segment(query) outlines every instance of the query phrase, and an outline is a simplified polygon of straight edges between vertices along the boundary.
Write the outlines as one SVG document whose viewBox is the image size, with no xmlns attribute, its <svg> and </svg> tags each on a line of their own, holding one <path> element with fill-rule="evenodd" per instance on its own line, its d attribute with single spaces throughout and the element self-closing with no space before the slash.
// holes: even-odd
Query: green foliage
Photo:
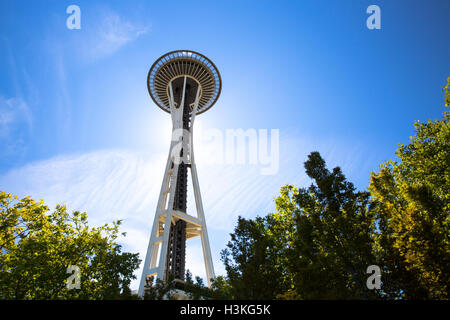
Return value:
<svg viewBox="0 0 450 320">
<path fill-rule="evenodd" d="M 362 299 L 377 298 L 379 295 L 367 289 L 366 284 L 367 275 L 366 270 L 369 265 L 376 264 L 371 251 L 373 239 L 374 219 L 369 207 L 369 194 L 365 192 L 356 192 L 352 184 L 348 183 L 338 167 L 331 172 L 326 169 L 324 161 L 317 152 L 312 152 L 305 163 L 306 173 L 316 182 L 307 189 L 298 189 L 290 185 L 282 186 L 280 196 L 275 199 L 276 211 L 263 218 L 258 217 L 253 220 L 247 220 L 240 217 L 235 231 L 231 236 L 231 240 L 222 254 L 233 298 L 242 299 Z"/>
<path fill-rule="evenodd" d="M 231 295 L 233 299 L 275 299 L 277 294 L 282 293 L 286 288 L 282 280 L 285 267 L 278 262 L 284 258 L 278 255 L 279 248 L 284 245 L 277 243 L 283 239 L 276 239 L 273 235 L 268 232 L 269 219 L 258 217 L 253 220 L 249 220 L 239 217 L 237 225 L 225 250 L 222 251 L 222 261 L 224 262 L 227 273 L 227 280 L 230 286 L 227 291 L 231 291 Z"/>
<path fill-rule="evenodd" d="M 377 237 L 376 254 L 383 259 L 386 277 L 386 286 L 392 294 L 401 297 L 417 299 L 448 299 L 450 295 L 449 289 L 450 277 L 450 246 L 449 242 L 450 220 L 450 130 L 449 120 L 450 115 L 447 110 L 441 120 L 415 123 L 415 134 L 408 145 L 400 144 L 396 153 L 400 161 L 388 161 L 381 165 L 379 173 L 372 173 L 369 188 L 377 204 L 377 215 L 380 222 L 380 231 Z M 448 84 L 446 88 L 446 105 L 449 103 Z"/>
<path fill-rule="evenodd" d="M 378 173 L 371 173 L 369 192 L 358 192 L 337 167 L 329 171 L 318 152 L 311 153 L 305 163 L 306 174 L 315 182 L 308 188 L 298 189 L 291 185 L 284 186 L 276 200 L 276 211 L 263 218 L 247 219 L 239 218 L 231 240 L 222 254 L 228 276 L 221 279 L 219 292 L 226 292 L 226 296 L 238 299 L 379 299 L 449 299 L 450 269 L 450 130 L 449 123 L 450 113 L 446 111 L 441 120 L 415 123 L 415 134 L 408 145 L 401 144 L 396 152 L 400 162 L 388 161 L 382 164 Z M 367 290 L 367 266 L 377 264 L 382 270 L 382 290 Z M 450 107 L 450 76 L 445 87 L 445 105 Z"/>
<path fill-rule="evenodd" d="M 227 280 L 224 276 L 219 276 L 212 280 L 210 297 L 214 300 L 232 300 L 233 298 L 232 288 Z"/>
<path fill-rule="evenodd" d="M 309 188 L 299 189 L 297 193 L 295 188 L 291 188 L 292 196 L 295 200 L 298 210 L 294 211 L 294 217 L 296 224 L 295 240 L 293 245 L 288 251 L 288 266 L 294 280 L 296 291 L 299 297 L 306 299 L 365 299 L 377 297 L 376 291 L 367 290 L 366 281 L 367 277 L 366 270 L 368 266 L 377 263 L 372 254 L 372 236 L 375 226 L 367 192 L 357 192 L 352 183 L 348 182 L 338 166 L 330 172 L 325 166 L 325 162 L 317 151 L 309 155 L 305 165 L 306 173 L 315 182 Z"/>
<path fill-rule="evenodd" d="M 172 300 L 174 299 L 173 295 L 173 291 L 175 288 L 174 278 L 173 275 L 170 275 L 168 280 L 164 281 L 157 278 L 155 282 L 153 277 L 149 277 L 146 279 L 146 283 L 144 287 L 144 300 Z"/>
<path fill-rule="evenodd" d="M 203 279 L 199 277 L 195 277 L 195 283 L 193 279 L 191 273 L 188 269 L 186 272 L 185 281 L 184 291 L 186 292 L 190 299 L 195 300 L 202 300 L 211 299 L 212 292 L 209 288 L 204 285 L 203 280 Z"/>
<path fill-rule="evenodd" d="M 446 86 L 443 87 L 443 91 L 445 92 L 445 100 L 444 105 L 448 107 L 449 105 L 450 107 L 450 77 L 448 77 Z"/>
<path fill-rule="evenodd" d="M 89 228 L 87 214 L 76 211 L 71 214 L 68 213 L 65 206 L 57 205 L 56 210 L 51 213 L 43 201 L 36 202 L 28 196 L 20 200 L 0 190 L 0 297 L 4 299 L 115 299 L 131 297 L 129 286 L 131 279 L 135 278 L 133 272 L 139 265 L 138 254 L 121 253 L 121 246 L 114 242 L 118 235 L 119 221 L 96 228 Z M 81 281 L 81 289 L 68 289 L 66 280 L 70 275 L 66 273 L 67 269 L 71 264 L 80 267 Z"/>
</svg>

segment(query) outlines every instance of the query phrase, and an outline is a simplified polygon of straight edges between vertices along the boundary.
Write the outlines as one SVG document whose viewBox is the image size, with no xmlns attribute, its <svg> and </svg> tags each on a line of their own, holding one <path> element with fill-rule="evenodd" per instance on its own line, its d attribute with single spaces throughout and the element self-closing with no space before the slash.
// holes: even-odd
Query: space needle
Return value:
<svg viewBox="0 0 450 320">
<path fill-rule="evenodd" d="M 176 50 L 163 55 L 152 65 L 148 74 L 147 85 L 150 96 L 156 105 L 171 115 L 172 123 L 172 135 L 169 152 L 148 245 L 138 292 L 139 296 L 143 296 L 146 280 L 151 277 L 165 281 L 172 275 L 176 281 L 184 281 L 185 267 L 186 240 L 197 237 L 201 238 L 202 248 L 208 286 L 215 276 L 199 184 L 193 149 L 193 127 L 196 116 L 210 109 L 216 103 L 221 91 L 221 78 L 218 70 L 214 63 L 202 54 L 188 50 Z M 191 176 L 196 209 L 194 214 L 187 212 L 187 196 L 188 174 Z"/>
</svg>

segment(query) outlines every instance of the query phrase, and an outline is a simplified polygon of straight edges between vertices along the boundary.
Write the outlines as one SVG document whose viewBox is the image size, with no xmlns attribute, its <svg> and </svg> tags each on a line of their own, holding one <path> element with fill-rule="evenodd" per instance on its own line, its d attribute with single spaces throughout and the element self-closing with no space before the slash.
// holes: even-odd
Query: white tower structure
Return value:
<svg viewBox="0 0 450 320">
<path fill-rule="evenodd" d="M 193 149 L 193 126 L 196 115 L 203 113 L 213 106 L 221 93 L 221 79 L 218 69 L 208 58 L 194 51 L 178 50 L 166 54 L 159 58 L 152 66 L 148 74 L 147 84 L 150 95 L 158 107 L 171 114 L 172 122 L 172 139 L 156 210 L 138 292 L 139 296 L 143 296 L 147 277 L 152 277 L 166 281 L 171 273 L 177 279 L 183 281 L 185 273 L 185 256 L 186 240 L 196 237 L 201 237 L 202 248 L 207 279 L 210 287 L 211 280 L 215 277 L 202 201 L 200 191 Z M 195 216 L 187 213 L 187 182 L 189 170 L 191 175 L 196 211 Z"/>
</svg>

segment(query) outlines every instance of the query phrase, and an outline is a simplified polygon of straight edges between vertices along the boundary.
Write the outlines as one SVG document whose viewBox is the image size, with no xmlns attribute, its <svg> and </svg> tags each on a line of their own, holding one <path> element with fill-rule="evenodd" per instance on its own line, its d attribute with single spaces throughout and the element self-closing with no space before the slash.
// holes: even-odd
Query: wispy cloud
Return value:
<svg viewBox="0 0 450 320">
<path fill-rule="evenodd" d="M 103 14 L 90 25 L 81 28 L 88 29 L 86 33 L 81 34 L 78 44 L 80 50 L 80 54 L 88 60 L 96 60 L 114 53 L 127 44 L 135 40 L 149 31 L 149 26 L 130 21 L 122 17 L 118 14 L 110 10 L 105 10 Z"/>
<path fill-rule="evenodd" d="M 97 225 L 110 222 L 116 219 L 123 219 L 124 223 L 121 229 L 128 235 L 120 240 L 126 250 L 139 253 L 142 260 L 144 256 L 161 184 L 167 154 L 161 153 L 154 154 L 122 150 L 103 150 L 84 154 L 61 156 L 33 163 L 10 171 L 0 177 L 0 187 L 6 191 L 20 196 L 31 195 L 37 199 L 43 198 L 50 207 L 54 207 L 57 203 L 65 203 L 70 210 L 80 210 L 88 212 L 90 224 Z M 269 213 L 274 209 L 273 197 L 277 195 L 281 186 L 288 183 L 292 183 L 298 186 L 305 186 L 309 184 L 302 165 L 311 150 L 333 150 L 332 146 L 338 144 L 334 141 L 319 143 L 315 147 L 312 143 L 291 134 L 281 135 L 280 143 L 280 172 L 272 176 L 262 176 L 257 166 L 243 165 L 216 165 L 208 163 L 207 159 L 210 155 L 211 149 L 203 146 L 201 142 L 195 147 L 198 166 L 200 185 L 212 248 L 216 273 L 224 273 L 219 259 L 221 250 L 228 239 L 227 234 L 233 231 L 237 216 L 252 217 Z M 357 147 L 337 149 L 323 155 L 331 166 L 342 160 L 343 169 L 352 172 L 360 170 Z M 188 247 L 187 266 L 195 275 L 204 276 L 203 263 L 200 241 L 194 242 Z M 192 190 L 188 190 L 188 213 L 195 214 Z M 354 156 L 346 159 L 345 154 L 351 154 Z M 135 280 L 132 287 L 138 286 Z M 136 274 L 140 278 L 140 269 Z"/>
<path fill-rule="evenodd" d="M 159 171 L 151 169 L 155 162 L 147 159 L 145 155 L 122 151 L 100 151 L 79 155 L 62 156 L 43 161 L 36 162 L 17 169 L 13 169 L 0 178 L 3 186 L 9 186 L 11 191 L 22 195 L 30 194 L 37 198 L 44 198 L 52 207 L 58 203 L 64 203 L 73 209 L 87 210 L 92 213 L 92 217 L 101 223 L 102 221 L 129 217 L 138 218 L 137 213 L 142 213 L 143 208 L 147 207 L 150 198 L 145 195 L 155 193 L 157 183 L 154 176 Z"/>
<path fill-rule="evenodd" d="M 27 105 L 22 99 L 18 98 L 11 98 L 7 99 L 0 95 L 0 137 L 4 137 L 9 136 L 17 125 L 24 123 L 30 131 L 32 128 L 32 124 L 33 124 L 31 111 Z"/>
</svg>

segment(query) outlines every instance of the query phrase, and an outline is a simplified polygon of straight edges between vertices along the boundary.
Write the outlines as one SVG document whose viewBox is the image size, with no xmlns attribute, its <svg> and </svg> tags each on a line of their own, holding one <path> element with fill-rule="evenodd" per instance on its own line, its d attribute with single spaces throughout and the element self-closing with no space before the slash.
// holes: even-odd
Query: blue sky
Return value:
<svg viewBox="0 0 450 320">
<path fill-rule="evenodd" d="M 0 189 L 20 196 L 31 195 L 52 205 L 65 202 L 70 209 L 87 210 L 92 225 L 124 218 L 124 230 L 129 234 L 121 240 L 126 250 L 143 253 L 146 248 L 170 140 L 170 117 L 154 105 L 147 92 L 146 79 L 149 68 L 158 57 L 171 50 L 188 49 L 203 53 L 217 65 L 224 82 L 218 104 L 195 120 L 202 129 L 280 129 L 280 166 L 276 175 L 264 176 L 256 165 L 216 164 L 207 161 L 214 149 L 203 137 L 196 137 L 195 148 L 201 188 L 217 275 L 225 273 L 219 257 L 239 214 L 248 218 L 273 211 L 273 199 L 283 184 L 291 183 L 302 188 L 310 183 L 303 171 L 303 162 L 311 151 L 320 151 L 330 167 L 339 165 L 360 190 L 367 187 L 370 171 L 377 170 L 379 164 L 393 157 L 399 142 L 406 143 L 413 132 L 413 121 L 439 118 L 444 110 L 441 87 L 450 73 L 450 47 L 448 40 L 450 1 L 445 1 L 188 1 L 61 1 L 1 1 L 0 7 Z M 203 275 L 200 241 L 191 241 L 188 250 L 188 267 L 196 274 Z M 73 3 L 81 8 L 81 30 L 66 29 L 66 8 Z M 381 9 L 381 30 L 368 30 L 366 7 L 376 3 Z"/>
</svg>

